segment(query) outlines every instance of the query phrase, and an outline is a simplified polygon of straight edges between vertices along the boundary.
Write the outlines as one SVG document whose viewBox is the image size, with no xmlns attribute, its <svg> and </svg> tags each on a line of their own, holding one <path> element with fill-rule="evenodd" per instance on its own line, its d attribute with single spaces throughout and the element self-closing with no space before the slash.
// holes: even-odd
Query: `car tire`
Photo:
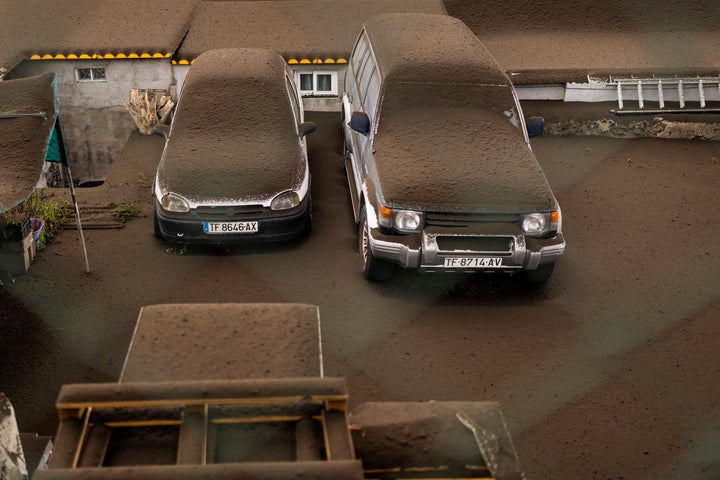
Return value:
<svg viewBox="0 0 720 480">
<path fill-rule="evenodd" d="M 541 285 L 547 282 L 550 278 L 554 270 L 555 262 L 543 264 L 534 270 L 526 270 L 522 272 L 525 282 L 532 285 Z"/>
<path fill-rule="evenodd" d="M 156 211 L 153 214 L 153 219 L 154 235 L 157 239 L 164 240 L 164 238 L 161 231 Z"/>
<path fill-rule="evenodd" d="M 340 127 L 341 145 L 341 152 L 340 152 L 344 160 L 347 155 L 347 146 L 345 134 L 345 127 L 344 123 L 345 117 L 344 107 L 341 111 Z"/>
<path fill-rule="evenodd" d="M 359 252 L 361 257 L 363 274 L 366 279 L 373 282 L 380 282 L 389 279 L 392 275 L 394 268 L 394 264 L 375 258 L 370 250 L 368 237 L 369 235 L 369 228 L 367 220 L 367 215 L 365 206 L 363 206 L 361 213 L 359 224 Z"/>
<path fill-rule="evenodd" d="M 301 238 L 305 238 L 309 237 L 312 231 L 312 203 L 308 206 L 308 211 L 305 218 L 305 222 L 301 234 Z"/>
</svg>

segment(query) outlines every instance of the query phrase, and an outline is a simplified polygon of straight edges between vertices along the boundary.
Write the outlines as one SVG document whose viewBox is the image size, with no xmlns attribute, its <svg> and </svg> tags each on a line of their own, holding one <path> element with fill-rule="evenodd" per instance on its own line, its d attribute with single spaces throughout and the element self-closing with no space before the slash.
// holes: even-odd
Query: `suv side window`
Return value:
<svg viewBox="0 0 720 480">
<path fill-rule="evenodd" d="M 354 83 L 352 86 L 357 96 L 356 105 L 364 107 L 364 99 L 367 89 L 367 82 L 374 69 L 374 61 L 372 61 L 368 42 L 366 37 L 363 33 L 359 39 L 352 55 L 351 59 Z"/>
<path fill-rule="evenodd" d="M 363 93 L 363 106 L 371 121 L 371 123 L 374 123 L 375 112 L 378 101 L 379 92 L 380 90 L 380 83 L 379 74 L 376 66 L 374 65 L 369 79 L 368 80 Z"/>
<path fill-rule="evenodd" d="M 361 35 L 355 47 L 351 58 L 352 68 L 356 75 L 358 74 L 359 70 L 369 51 L 367 39 L 366 39 L 365 35 Z"/>
</svg>

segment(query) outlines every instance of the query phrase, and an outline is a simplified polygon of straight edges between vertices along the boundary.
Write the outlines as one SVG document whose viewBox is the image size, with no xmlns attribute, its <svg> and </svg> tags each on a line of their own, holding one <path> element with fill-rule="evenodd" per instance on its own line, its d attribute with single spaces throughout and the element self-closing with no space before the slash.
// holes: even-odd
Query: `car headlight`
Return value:
<svg viewBox="0 0 720 480">
<path fill-rule="evenodd" d="M 424 226 L 424 214 L 418 211 L 395 209 L 381 205 L 378 219 L 380 226 L 387 228 L 391 228 L 399 232 L 406 233 L 412 233 L 421 231 Z"/>
<path fill-rule="evenodd" d="M 161 200 L 161 204 L 162 208 L 168 211 L 181 213 L 184 212 L 188 212 L 190 209 L 188 201 L 181 196 L 177 194 L 171 192 L 163 196 Z"/>
<path fill-rule="evenodd" d="M 557 232 L 560 224 L 560 210 L 546 213 L 531 213 L 524 216 L 522 220 L 522 230 L 525 235 L 537 237 L 538 236 L 542 236 L 552 232 Z"/>
<path fill-rule="evenodd" d="M 272 201 L 270 206 L 271 210 L 283 210 L 293 208 L 300 204 L 300 197 L 296 192 L 292 191 L 286 191 L 276 196 Z"/>
</svg>

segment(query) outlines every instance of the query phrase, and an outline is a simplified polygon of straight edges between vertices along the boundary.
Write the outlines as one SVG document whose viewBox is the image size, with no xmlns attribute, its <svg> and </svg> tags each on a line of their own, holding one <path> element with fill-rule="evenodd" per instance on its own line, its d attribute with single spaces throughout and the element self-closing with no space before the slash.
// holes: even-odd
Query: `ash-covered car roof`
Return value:
<svg viewBox="0 0 720 480">
<path fill-rule="evenodd" d="M 376 166 L 383 199 L 393 207 L 501 213 L 524 213 L 536 211 L 550 211 L 557 208 L 551 189 L 537 161 L 526 142 L 510 81 L 492 56 L 470 30 L 458 19 L 446 16 L 417 14 L 392 14 L 373 17 L 364 24 L 383 79 L 377 130 L 373 145 Z"/>
<path fill-rule="evenodd" d="M 235 200 L 260 202 L 273 197 L 278 193 L 298 186 L 305 172 L 305 155 L 297 133 L 297 125 L 287 93 L 286 64 L 278 54 L 264 49 L 219 49 L 202 53 L 190 68 L 171 128 L 170 134 L 158 170 L 158 181 L 192 201 L 215 200 L 219 203 Z"/>
<path fill-rule="evenodd" d="M 525 141 L 513 103 L 509 87 L 451 84 L 442 85 L 426 83 L 392 83 L 385 89 L 378 130 L 372 145 L 383 199 L 394 208 L 420 208 L 430 210 L 501 213 L 547 212 L 557 208 L 551 189 L 537 160 Z"/>
<path fill-rule="evenodd" d="M 381 74 L 385 82 L 436 82 L 445 83 L 480 82 L 488 84 L 506 85 L 506 77 L 495 59 L 487 50 L 471 30 L 459 19 L 444 15 L 416 14 L 388 14 L 372 16 L 365 23 L 365 29 L 372 45 L 378 47 L 374 51 Z"/>
</svg>

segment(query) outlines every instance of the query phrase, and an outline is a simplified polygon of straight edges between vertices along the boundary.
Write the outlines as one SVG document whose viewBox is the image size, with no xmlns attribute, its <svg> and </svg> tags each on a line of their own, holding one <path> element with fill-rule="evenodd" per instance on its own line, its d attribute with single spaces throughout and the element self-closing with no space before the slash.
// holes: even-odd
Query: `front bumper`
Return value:
<svg viewBox="0 0 720 480">
<path fill-rule="evenodd" d="M 475 229 L 449 229 L 428 227 L 422 232 L 417 234 L 401 235 L 390 235 L 382 233 L 379 228 L 370 228 L 369 246 L 374 257 L 397 264 L 404 268 L 415 268 L 427 271 L 463 272 L 535 270 L 541 265 L 554 262 L 564 253 L 565 247 L 564 237 L 560 233 L 553 237 L 540 239 L 525 236 L 521 233 L 481 232 Z M 451 260 L 452 266 L 446 266 L 446 259 L 467 259 L 470 258 L 501 259 L 501 264 L 488 267 L 475 266 L 467 268 Z"/>
<path fill-rule="evenodd" d="M 232 218 L 206 217 L 191 212 L 185 213 L 175 213 L 164 211 L 156 200 L 155 204 L 155 210 L 157 225 L 163 238 L 171 242 L 185 244 L 225 245 L 282 241 L 297 237 L 307 230 L 310 221 L 311 199 L 309 193 L 298 207 L 283 211 L 272 211 L 266 208 L 259 212 L 246 214 Z M 217 222 L 233 222 L 238 221 L 247 222 L 258 221 L 258 231 L 253 233 L 243 233 L 209 234 L 204 232 L 203 225 L 206 221 Z"/>
</svg>

